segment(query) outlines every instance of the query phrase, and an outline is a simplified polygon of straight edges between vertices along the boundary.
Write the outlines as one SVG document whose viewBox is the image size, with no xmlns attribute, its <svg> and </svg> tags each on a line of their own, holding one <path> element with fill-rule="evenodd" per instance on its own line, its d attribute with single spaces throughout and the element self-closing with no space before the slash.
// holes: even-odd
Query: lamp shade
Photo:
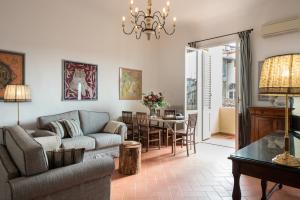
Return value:
<svg viewBox="0 0 300 200">
<path fill-rule="evenodd" d="M 30 88 L 26 85 L 7 85 L 5 90 L 4 97 L 4 101 L 7 102 L 26 102 L 31 101 L 31 99 Z"/>
<path fill-rule="evenodd" d="M 300 54 L 291 54 L 287 55 L 283 55 L 275 56 L 265 59 L 262 69 L 261 74 L 259 86 L 259 94 L 268 94 L 272 95 L 272 94 L 280 96 L 281 95 L 290 95 L 295 96 L 300 95 Z"/>
</svg>

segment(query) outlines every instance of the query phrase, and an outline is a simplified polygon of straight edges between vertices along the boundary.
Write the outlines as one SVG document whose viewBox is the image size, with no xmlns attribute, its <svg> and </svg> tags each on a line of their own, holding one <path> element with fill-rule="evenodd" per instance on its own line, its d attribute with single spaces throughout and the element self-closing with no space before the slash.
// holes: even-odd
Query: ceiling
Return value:
<svg viewBox="0 0 300 200">
<path fill-rule="evenodd" d="M 251 12 L 255 8 L 268 1 L 274 1 L 272 0 L 170 0 L 171 4 L 171 11 L 170 16 L 176 16 L 179 21 L 184 22 L 198 22 L 208 20 L 212 20 L 216 18 L 220 18 L 222 16 L 234 15 L 238 15 Z M 167 0 L 153 0 L 153 6 L 156 10 L 159 9 L 161 10 L 166 4 Z M 145 8 L 147 0 L 135 0 L 135 4 L 140 8 Z M 127 9 L 129 8 L 125 6 L 129 4 L 129 0 L 127 2 L 123 0 L 120 5 L 124 5 Z"/>
</svg>

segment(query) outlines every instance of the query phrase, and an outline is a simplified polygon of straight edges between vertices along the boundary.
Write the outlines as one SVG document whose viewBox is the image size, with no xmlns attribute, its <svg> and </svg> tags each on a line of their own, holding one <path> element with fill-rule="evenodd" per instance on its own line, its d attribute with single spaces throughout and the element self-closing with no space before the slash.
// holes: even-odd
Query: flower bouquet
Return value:
<svg viewBox="0 0 300 200">
<path fill-rule="evenodd" d="M 162 94 L 163 93 L 154 94 L 153 92 L 149 92 L 151 93 L 147 95 L 143 95 L 143 99 L 142 101 L 143 105 L 144 105 L 149 108 L 150 112 L 150 116 L 155 116 L 156 112 L 156 110 L 160 108 L 164 108 L 168 106 L 169 106 L 168 102 L 167 102 Z"/>
</svg>

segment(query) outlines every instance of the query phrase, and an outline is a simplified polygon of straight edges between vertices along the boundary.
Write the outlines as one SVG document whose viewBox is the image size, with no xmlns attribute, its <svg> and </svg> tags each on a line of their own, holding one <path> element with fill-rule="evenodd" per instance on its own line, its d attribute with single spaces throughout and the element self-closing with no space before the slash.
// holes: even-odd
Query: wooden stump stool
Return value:
<svg viewBox="0 0 300 200">
<path fill-rule="evenodd" d="M 119 173 L 125 175 L 131 175 L 139 173 L 141 168 L 141 143 L 133 141 L 125 141 L 120 146 L 119 168 Z"/>
</svg>

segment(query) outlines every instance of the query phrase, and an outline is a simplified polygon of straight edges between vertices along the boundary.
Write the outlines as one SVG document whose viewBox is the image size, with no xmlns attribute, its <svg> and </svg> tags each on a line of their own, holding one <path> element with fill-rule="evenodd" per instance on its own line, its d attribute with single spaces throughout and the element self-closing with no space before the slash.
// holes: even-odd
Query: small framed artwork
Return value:
<svg viewBox="0 0 300 200">
<path fill-rule="evenodd" d="M 98 66 L 94 64 L 90 64 L 78 62 L 63 60 L 63 101 L 70 101 L 93 100 L 98 100 Z"/>
<path fill-rule="evenodd" d="M 141 100 L 142 98 L 142 72 L 143 71 L 139 70 L 124 68 L 120 68 L 119 73 L 119 99 L 122 100 Z"/>
<path fill-rule="evenodd" d="M 258 64 L 258 88 L 259 86 L 261 73 L 264 62 L 265 61 L 259 61 Z M 261 101 L 271 101 L 271 96 L 262 95 L 258 94 L 258 100 Z"/>
<path fill-rule="evenodd" d="M 21 53 L 0 50 L 0 100 L 3 100 L 4 97 L 5 87 L 10 84 L 15 84 L 19 85 L 21 84 L 25 84 L 25 54 Z"/>
</svg>

